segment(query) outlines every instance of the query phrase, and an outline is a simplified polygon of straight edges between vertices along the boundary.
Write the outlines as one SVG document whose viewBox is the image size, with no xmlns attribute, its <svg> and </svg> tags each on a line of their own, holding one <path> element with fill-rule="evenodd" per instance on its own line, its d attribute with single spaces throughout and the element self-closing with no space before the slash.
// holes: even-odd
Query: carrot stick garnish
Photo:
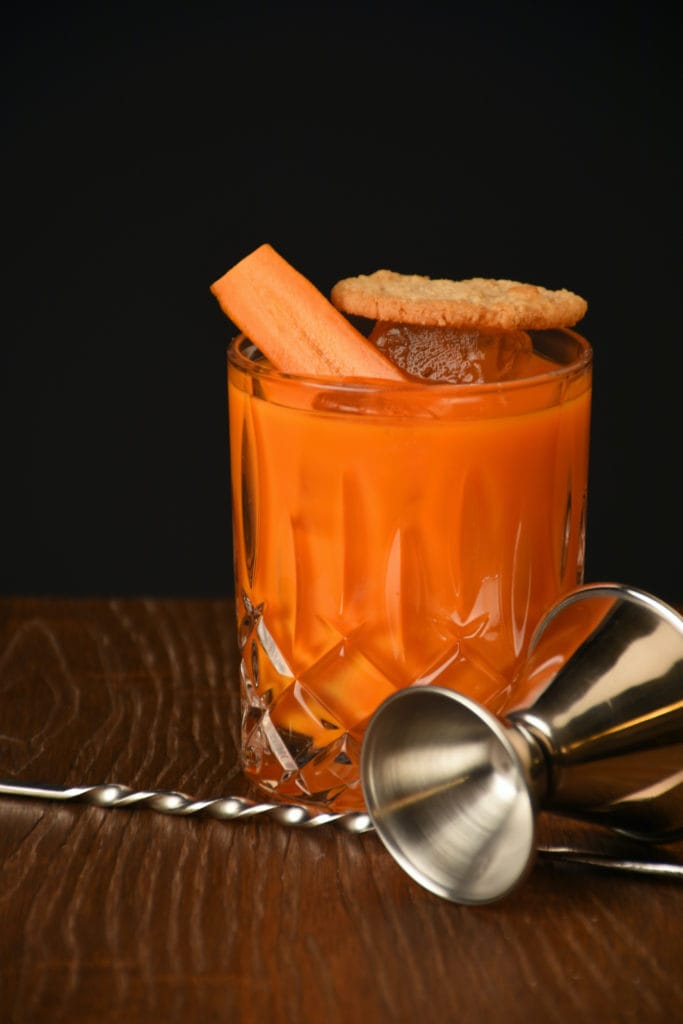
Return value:
<svg viewBox="0 0 683 1024">
<path fill-rule="evenodd" d="M 264 244 L 245 257 L 212 285 L 211 290 L 229 319 L 255 344 L 279 371 L 296 374 L 383 379 L 401 381 L 406 377 L 348 321 L 315 287 L 310 281 L 297 271 L 268 244 Z"/>
</svg>

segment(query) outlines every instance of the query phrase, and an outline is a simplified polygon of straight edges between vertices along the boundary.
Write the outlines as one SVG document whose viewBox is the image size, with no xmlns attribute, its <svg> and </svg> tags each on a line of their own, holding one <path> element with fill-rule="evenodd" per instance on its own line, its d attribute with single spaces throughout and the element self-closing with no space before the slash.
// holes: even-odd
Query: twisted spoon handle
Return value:
<svg viewBox="0 0 683 1024">
<path fill-rule="evenodd" d="M 349 833 L 358 834 L 374 830 L 370 817 L 362 812 L 329 813 L 312 811 L 303 805 L 257 802 L 237 795 L 198 801 L 177 791 L 153 790 L 135 790 L 121 784 L 109 783 L 87 786 L 68 787 L 44 784 L 20 783 L 0 780 L 0 796 L 46 799 L 64 802 L 79 801 L 102 808 L 126 808 L 141 807 L 165 814 L 182 817 L 202 814 L 223 821 L 253 818 L 259 816 L 274 820 L 281 825 L 311 828 L 331 824 Z M 544 859 L 579 863 L 593 867 L 674 878 L 683 878 L 683 864 L 631 860 L 565 846 L 537 846 L 536 850 Z"/>
<path fill-rule="evenodd" d="M 6 780 L 0 782 L 0 796 L 24 797 L 62 801 L 79 801 L 103 808 L 142 807 L 173 816 L 204 815 L 221 820 L 234 820 L 259 816 L 273 819 L 280 824 L 308 828 L 331 824 L 351 833 L 360 833 L 372 830 L 372 824 L 368 815 L 362 812 L 328 813 L 311 811 L 304 805 L 257 802 L 244 797 L 232 796 L 202 800 L 196 800 L 180 792 L 160 790 L 134 790 L 124 785 L 109 783 L 87 786 L 68 787 L 42 784 L 18 783 Z"/>
</svg>

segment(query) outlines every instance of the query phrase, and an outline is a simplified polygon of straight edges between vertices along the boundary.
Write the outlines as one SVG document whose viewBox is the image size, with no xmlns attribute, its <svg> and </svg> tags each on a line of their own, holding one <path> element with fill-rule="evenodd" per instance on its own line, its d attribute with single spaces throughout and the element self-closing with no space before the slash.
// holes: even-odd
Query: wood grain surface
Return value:
<svg viewBox="0 0 683 1024">
<path fill-rule="evenodd" d="M 275 1024 L 373 1022 L 673 1022 L 683 1020 L 683 884 L 570 866 L 538 864 L 522 888 L 498 903 L 476 909 L 453 905 L 426 892 L 404 875 L 372 833 L 354 837 L 328 825 L 310 832 L 261 821 L 222 822 L 205 818 L 177 819 L 147 810 L 113 810 L 8 798 L 0 800 L 0 1021 L 4 1024 L 31 1022 L 271 1022 Z M 75 785 L 113 780 L 138 788 L 172 788 L 205 798 L 246 791 L 237 762 L 238 693 L 232 605 L 227 601 L 3 599 L 0 603 L 0 777 Z M 561 841 L 579 836 L 598 849 L 612 843 L 612 837 L 541 816 L 541 838 Z M 663 851 L 680 860 L 681 843 Z"/>
</svg>

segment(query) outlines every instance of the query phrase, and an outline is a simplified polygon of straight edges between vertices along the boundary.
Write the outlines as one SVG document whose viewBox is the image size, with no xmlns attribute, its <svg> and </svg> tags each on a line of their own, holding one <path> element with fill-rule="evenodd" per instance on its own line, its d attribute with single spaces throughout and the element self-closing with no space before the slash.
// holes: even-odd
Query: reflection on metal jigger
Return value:
<svg viewBox="0 0 683 1024">
<path fill-rule="evenodd" d="M 399 691 L 378 708 L 367 729 L 361 756 L 362 785 L 369 815 L 384 845 L 410 876 L 433 893 L 459 903 L 488 903 L 505 895 L 526 877 L 534 857 L 536 816 L 543 809 L 598 823 L 640 839 L 661 842 L 683 837 L 683 618 L 652 595 L 615 583 L 583 586 L 559 602 L 543 619 L 532 640 L 528 661 L 516 682 L 517 705 L 502 722 L 473 701 L 448 689 L 420 687 Z"/>
</svg>

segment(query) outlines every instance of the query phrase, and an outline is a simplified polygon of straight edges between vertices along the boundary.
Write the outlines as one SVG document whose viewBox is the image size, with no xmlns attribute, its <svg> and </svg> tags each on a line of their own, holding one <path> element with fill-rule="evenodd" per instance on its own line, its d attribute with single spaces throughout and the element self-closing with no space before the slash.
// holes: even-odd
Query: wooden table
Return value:
<svg viewBox="0 0 683 1024">
<path fill-rule="evenodd" d="M 4 1024 L 31 1022 L 314 1022 L 595 1022 L 683 1021 L 683 885 L 677 882 L 540 862 L 522 887 L 499 903 L 477 908 L 449 904 L 419 887 L 393 862 L 374 834 L 350 835 L 330 825 L 306 831 L 264 820 L 224 822 L 201 817 L 178 819 L 148 810 L 107 810 L 80 804 L 6 798 L 0 800 L 0 1021 Z M 229 601 L 121 599 L 73 600 L 3 599 L 0 603 L 0 777 L 71 785 L 108 780 L 140 788 L 172 788 L 205 798 L 246 790 L 237 765 L 238 701 L 232 607 Z M 541 816 L 543 839 L 576 838 L 574 826 Z M 599 848 L 612 839 L 592 830 L 582 838 Z M 667 857 L 681 860 L 683 843 L 665 848 Z"/>
</svg>

